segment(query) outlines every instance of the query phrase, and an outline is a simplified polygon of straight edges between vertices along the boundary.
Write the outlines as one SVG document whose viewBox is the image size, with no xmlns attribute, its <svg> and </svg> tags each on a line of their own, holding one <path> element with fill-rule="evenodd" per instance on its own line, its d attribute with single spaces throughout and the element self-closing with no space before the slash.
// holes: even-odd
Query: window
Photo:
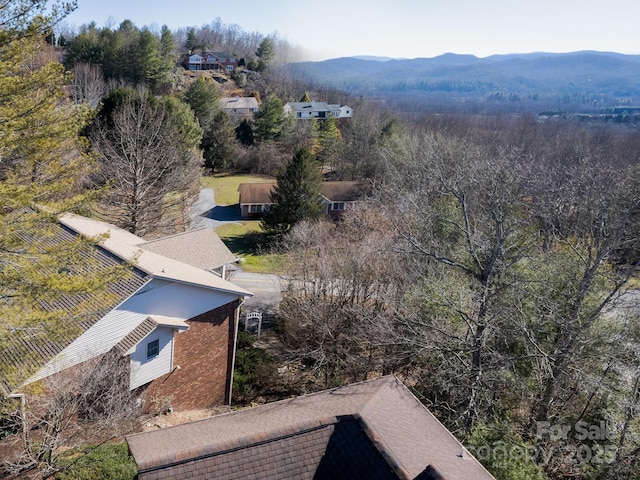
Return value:
<svg viewBox="0 0 640 480">
<path fill-rule="evenodd" d="M 159 340 L 157 339 L 147 343 L 147 350 L 146 359 L 149 360 L 155 357 L 159 354 Z"/>
<path fill-rule="evenodd" d="M 227 65 L 226 67 L 227 71 L 233 71 L 233 65 Z"/>
<path fill-rule="evenodd" d="M 262 205 L 249 205 L 249 213 L 261 213 L 262 211 Z"/>
<path fill-rule="evenodd" d="M 345 204 L 346 203 L 342 202 L 331 203 L 331 210 L 334 211 L 345 210 Z"/>
</svg>

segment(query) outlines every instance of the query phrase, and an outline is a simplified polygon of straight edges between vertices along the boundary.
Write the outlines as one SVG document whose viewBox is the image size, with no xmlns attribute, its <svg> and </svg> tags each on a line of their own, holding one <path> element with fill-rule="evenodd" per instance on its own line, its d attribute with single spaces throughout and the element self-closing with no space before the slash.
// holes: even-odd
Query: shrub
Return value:
<svg viewBox="0 0 640 480">
<path fill-rule="evenodd" d="M 134 479 L 137 474 L 137 468 L 133 458 L 128 455 L 128 448 L 126 442 L 114 444 L 105 444 L 97 446 L 85 446 L 68 451 L 60 460 L 61 471 L 54 477 L 58 480 L 121 480 Z"/>
</svg>

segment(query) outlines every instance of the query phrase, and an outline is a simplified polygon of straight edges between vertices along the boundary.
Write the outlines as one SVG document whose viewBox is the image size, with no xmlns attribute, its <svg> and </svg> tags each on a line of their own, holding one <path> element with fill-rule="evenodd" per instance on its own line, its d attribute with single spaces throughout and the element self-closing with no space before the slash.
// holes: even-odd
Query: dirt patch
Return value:
<svg viewBox="0 0 640 480">
<path fill-rule="evenodd" d="M 147 419 L 142 423 L 141 431 L 149 431 L 182 424 L 200 420 L 213 416 L 233 411 L 232 407 L 226 406 L 213 407 L 213 408 L 175 412 L 166 413 L 161 415 L 154 416 Z"/>
</svg>

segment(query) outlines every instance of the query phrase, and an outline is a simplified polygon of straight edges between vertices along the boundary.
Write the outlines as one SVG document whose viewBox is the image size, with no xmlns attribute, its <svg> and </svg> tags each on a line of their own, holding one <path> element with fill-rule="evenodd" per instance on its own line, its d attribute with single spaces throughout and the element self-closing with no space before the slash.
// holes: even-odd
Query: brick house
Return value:
<svg viewBox="0 0 640 480">
<path fill-rule="evenodd" d="M 129 451 L 138 465 L 138 480 L 151 480 L 169 478 L 198 479 L 288 480 L 355 479 L 422 479 L 490 480 L 494 478 L 403 384 L 394 375 L 267 404 L 190 423 L 127 436 Z"/>
<path fill-rule="evenodd" d="M 324 181 L 321 187 L 321 199 L 324 215 L 331 218 L 338 218 L 356 202 L 361 200 L 369 193 L 369 187 L 364 183 L 353 181 Z M 242 218 L 260 218 L 272 205 L 271 196 L 275 183 L 243 183 L 238 186 L 239 198 L 239 204 Z"/>
<path fill-rule="evenodd" d="M 80 236 L 90 238 L 107 235 L 100 244 L 93 247 L 85 265 L 71 265 L 71 269 L 83 269 L 89 275 L 101 275 L 113 268 L 131 264 L 108 283 L 107 290 L 92 294 L 63 295 L 47 304 L 52 312 L 59 309 L 78 314 L 71 317 L 68 331 L 39 333 L 32 330 L 15 331 L 19 341 L 0 351 L 0 381 L 7 395 L 19 393 L 25 386 L 113 352 L 127 360 L 129 367 L 129 389 L 138 392 L 143 401 L 155 397 L 170 398 L 173 409 L 204 408 L 223 404 L 230 399 L 235 344 L 240 305 L 251 293 L 224 280 L 225 265 L 236 260 L 212 231 L 198 230 L 150 242 L 112 225 L 75 215 L 65 215 L 59 219 L 58 230 L 49 242 L 61 247 Z M 8 373 L 19 369 L 31 372 L 30 376 L 19 381 L 10 380 Z"/>
</svg>

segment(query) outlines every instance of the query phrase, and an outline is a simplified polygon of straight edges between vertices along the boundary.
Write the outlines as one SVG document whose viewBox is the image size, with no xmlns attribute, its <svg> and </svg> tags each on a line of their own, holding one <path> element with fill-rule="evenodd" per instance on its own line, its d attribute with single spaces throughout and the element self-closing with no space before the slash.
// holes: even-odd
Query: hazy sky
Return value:
<svg viewBox="0 0 640 480">
<path fill-rule="evenodd" d="M 165 24 L 172 29 L 208 24 L 218 16 L 224 24 L 237 24 L 245 31 L 256 31 L 266 35 L 274 33 L 293 44 L 304 48 L 313 60 L 358 55 L 374 55 L 405 58 L 430 57 L 449 52 L 485 56 L 498 53 L 559 52 L 594 50 L 640 54 L 640 1 L 635 0 L 284 0 L 78 0 L 78 8 L 67 20 L 68 24 L 79 26 L 94 20 L 99 27 L 110 25 L 116 27 L 122 20 L 131 19 L 138 27 Z"/>
</svg>

